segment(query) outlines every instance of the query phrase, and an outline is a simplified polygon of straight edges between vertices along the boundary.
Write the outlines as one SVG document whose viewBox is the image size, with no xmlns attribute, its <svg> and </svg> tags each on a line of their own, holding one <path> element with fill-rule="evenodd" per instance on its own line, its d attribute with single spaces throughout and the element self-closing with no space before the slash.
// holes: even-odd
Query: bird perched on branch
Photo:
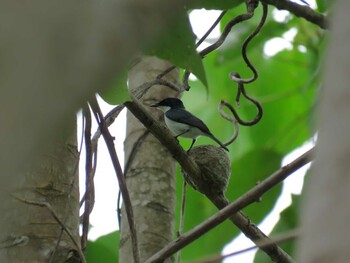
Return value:
<svg viewBox="0 0 350 263">
<path fill-rule="evenodd" d="M 181 100 L 177 98 L 167 98 L 151 106 L 163 111 L 164 113 L 165 122 L 167 126 L 171 132 L 176 138 L 180 136 L 192 139 L 192 143 L 190 147 L 187 152 L 189 152 L 193 146 L 196 140 L 200 136 L 206 136 L 218 143 L 221 147 L 227 151 L 229 151 L 209 130 L 205 123 L 195 116 L 186 110 Z"/>
</svg>

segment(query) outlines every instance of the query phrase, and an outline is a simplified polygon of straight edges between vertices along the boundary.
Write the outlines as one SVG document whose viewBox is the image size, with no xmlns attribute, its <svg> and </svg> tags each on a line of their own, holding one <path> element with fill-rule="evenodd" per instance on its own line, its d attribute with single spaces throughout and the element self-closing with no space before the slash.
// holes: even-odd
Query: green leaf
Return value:
<svg viewBox="0 0 350 263">
<path fill-rule="evenodd" d="M 226 195 L 231 201 L 236 199 L 251 189 L 257 184 L 262 181 L 280 168 L 281 162 L 283 156 L 279 153 L 272 150 L 264 149 L 256 149 L 244 155 L 240 158 L 232 162 L 231 167 L 232 171 L 230 183 Z M 280 194 L 282 186 L 283 185 L 279 184 L 263 195 L 261 201 L 252 204 L 243 210 L 257 225 L 263 218 L 264 218 L 273 207 Z"/>
<path fill-rule="evenodd" d="M 128 92 L 127 85 L 127 72 L 125 71 L 116 78 L 115 79 L 110 86 L 100 91 L 99 94 L 104 101 L 112 105 L 117 105 L 122 103 L 130 99 L 130 96 Z"/>
<path fill-rule="evenodd" d="M 309 77 L 313 74 L 311 70 L 314 66 L 309 61 L 309 54 L 301 53 L 294 50 L 293 52 L 289 51 L 285 51 L 278 53 L 278 55 L 270 59 L 266 60 L 265 66 L 260 69 L 260 81 L 261 89 L 256 89 L 256 95 L 252 95 L 261 99 L 264 110 L 264 115 L 260 123 L 251 130 L 251 136 L 255 143 L 265 145 L 269 148 L 273 147 L 284 155 L 294 149 L 313 135 L 314 131 L 310 130 L 308 124 L 310 120 L 310 113 L 314 106 L 316 87 L 316 83 Z"/>
<path fill-rule="evenodd" d="M 301 199 L 300 195 L 292 195 L 292 204 L 280 213 L 280 219 L 274 228 L 269 236 L 274 237 L 272 236 L 280 235 L 287 232 L 297 228 L 299 225 L 299 219 Z M 284 242 L 278 245 L 292 257 L 294 256 L 296 243 L 295 239 L 290 241 Z M 265 253 L 260 250 L 259 249 L 254 259 L 254 262 L 259 263 L 270 263 L 271 259 Z"/>
<path fill-rule="evenodd" d="M 186 3 L 186 8 L 189 9 L 201 9 L 199 8 L 212 9 L 221 10 L 230 9 L 244 2 L 243 0 L 214 0 L 191 0 Z"/>
<path fill-rule="evenodd" d="M 175 65 L 188 70 L 194 74 L 207 87 L 207 82 L 204 68 L 202 63 L 202 59 L 197 52 L 195 46 L 195 42 L 196 38 L 192 30 L 189 19 L 187 13 L 184 11 L 179 14 L 176 20 L 176 24 L 169 26 L 167 31 L 160 35 L 145 51 L 146 54 L 156 56 L 169 61 Z"/>
<path fill-rule="evenodd" d="M 119 254 L 119 246 L 120 232 L 116 231 L 99 238 L 95 241 L 88 241 L 87 246 L 87 253 L 86 255 L 87 263 L 101 263 L 99 262 L 108 263 L 116 263 L 118 262 Z"/>
<path fill-rule="evenodd" d="M 333 1 L 327 0 L 316 0 L 317 6 L 318 11 L 323 13 L 327 12 L 333 3 Z"/>
</svg>

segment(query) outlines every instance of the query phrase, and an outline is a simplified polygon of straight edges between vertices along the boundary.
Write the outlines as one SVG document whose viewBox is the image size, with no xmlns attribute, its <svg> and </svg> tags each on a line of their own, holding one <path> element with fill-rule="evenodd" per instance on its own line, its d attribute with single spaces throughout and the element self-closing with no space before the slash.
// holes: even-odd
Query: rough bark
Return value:
<svg viewBox="0 0 350 263">
<path fill-rule="evenodd" d="M 350 141 L 349 137 L 350 131 L 350 91 L 349 87 L 350 79 L 349 71 L 350 67 L 350 39 L 349 0 L 338 0 L 333 15 L 333 23 L 328 54 L 326 61 L 326 77 L 319 112 L 320 116 L 319 120 L 320 124 L 315 163 L 306 188 L 306 200 L 302 215 L 302 234 L 299 246 L 299 262 L 308 263 L 326 263 L 330 262 L 334 263 L 349 262 L 350 255 L 349 246 L 350 227 L 349 229 L 350 215 L 349 205 L 350 201 Z"/>
<path fill-rule="evenodd" d="M 164 146 L 152 135 L 146 129 L 129 111 L 127 117 L 127 131 L 125 143 L 125 158 L 127 166 L 126 175 L 127 186 L 131 197 L 138 237 L 141 263 L 152 255 L 173 239 L 174 227 L 175 199 L 175 161 Z M 156 76 L 172 65 L 164 61 L 154 57 L 142 57 L 132 68 L 129 72 L 129 88 L 131 92 L 136 89 L 146 82 L 154 80 Z M 162 113 L 150 108 L 149 104 L 160 100 L 166 97 L 177 96 L 176 92 L 164 86 L 157 85 L 152 87 L 142 98 L 141 101 L 158 119 L 162 119 Z M 129 229 L 126 218 L 122 217 L 120 252 L 120 262 L 132 262 L 130 235 Z M 174 70 L 165 77 L 168 81 L 177 82 L 178 76 L 178 71 Z M 122 216 L 125 216 L 125 212 L 122 212 Z M 146 132 L 144 139 L 141 139 Z"/>
<path fill-rule="evenodd" d="M 73 123 L 68 132 L 57 139 L 55 144 L 46 147 L 46 152 L 41 156 L 40 161 L 35 164 L 32 169 L 23 175 L 24 180 L 19 181 L 15 190 L 11 192 L 11 198 L 7 198 L 5 203 L 6 207 L 1 213 L 0 222 L 4 229 L 0 234 L 0 262 L 35 262 L 39 263 L 54 262 L 81 262 L 77 252 L 77 248 L 69 237 L 64 231 L 62 235 L 62 228 L 59 222 L 54 218 L 53 211 L 59 220 L 63 222 L 65 226 L 70 232 L 79 244 L 79 234 L 78 230 L 79 222 L 79 200 L 78 177 L 78 156 L 76 138 L 75 119 L 70 123 Z M 51 212 L 48 206 L 53 210 Z"/>
</svg>

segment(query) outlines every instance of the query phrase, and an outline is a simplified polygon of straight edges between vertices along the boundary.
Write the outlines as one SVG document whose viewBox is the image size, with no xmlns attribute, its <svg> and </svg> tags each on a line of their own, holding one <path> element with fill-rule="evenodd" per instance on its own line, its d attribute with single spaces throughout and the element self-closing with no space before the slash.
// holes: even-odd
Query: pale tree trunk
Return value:
<svg viewBox="0 0 350 263">
<path fill-rule="evenodd" d="M 12 175 L 25 179 L 17 181 L 17 189 L 10 192 L 11 198 L 6 198 L 5 208 L 1 213 L 0 222 L 2 229 L 0 236 L 0 262 L 42 263 L 51 262 L 81 262 L 77 252 L 77 247 L 67 233 L 62 232 L 62 223 L 72 236 L 79 244 L 79 234 L 78 230 L 79 218 L 78 160 L 75 119 L 70 122 L 72 126 L 63 131 L 58 129 L 55 144 L 45 147 L 45 153 L 41 157 L 39 162 L 33 165 L 33 169 L 22 175 Z"/>
<path fill-rule="evenodd" d="M 147 130 L 129 111 L 127 114 L 127 131 L 125 143 L 126 177 L 127 185 L 130 195 L 133 207 L 141 262 L 143 262 L 174 238 L 174 231 L 175 195 L 175 161 L 164 146 L 151 134 Z M 146 82 L 152 81 L 162 72 L 171 66 L 169 63 L 154 57 L 142 57 L 132 68 L 129 72 L 129 88 L 132 93 Z M 141 99 L 144 106 L 150 110 L 158 120 L 162 118 L 162 113 L 148 106 L 166 97 L 174 97 L 178 95 L 175 91 L 167 87 L 157 85 L 150 88 Z M 133 262 L 129 228 L 124 209 L 122 215 L 121 237 L 120 250 L 120 262 L 126 263 Z M 178 78 L 178 71 L 174 70 L 163 78 L 174 83 Z"/>
<path fill-rule="evenodd" d="M 320 125 L 315 163 L 306 190 L 307 196 L 302 215 L 302 235 L 299 247 L 299 262 L 308 263 L 314 262 L 321 263 L 342 263 L 350 261 L 350 229 L 349 225 L 350 219 L 350 118 L 350 51 L 350 24 L 349 13 L 350 3 L 346 0 L 340 0 L 335 3 L 336 7 L 333 14 L 333 23 L 331 35 L 331 40 L 326 61 L 326 78 L 320 106 Z"/>
</svg>

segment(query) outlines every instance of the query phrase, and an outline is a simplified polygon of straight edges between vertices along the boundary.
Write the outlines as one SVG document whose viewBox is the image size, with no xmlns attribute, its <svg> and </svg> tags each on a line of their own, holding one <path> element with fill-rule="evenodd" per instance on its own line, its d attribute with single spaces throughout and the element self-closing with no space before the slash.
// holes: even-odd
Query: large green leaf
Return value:
<svg viewBox="0 0 350 263">
<path fill-rule="evenodd" d="M 118 262 L 119 248 L 119 240 L 120 232 L 116 231 L 99 238 L 95 241 L 88 241 L 87 248 L 87 253 L 86 255 L 87 263 L 101 263 L 99 262 L 108 263 L 116 263 Z"/>
<path fill-rule="evenodd" d="M 104 101 L 112 105 L 117 105 L 122 103 L 130 99 L 130 98 L 127 87 L 127 75 L 126 71 L 124 71 L 116 78 L 115 79 L 110 86 L 100 91 L 99 94 Z"/>
<path fill-rule="evenodd" d="M 160 35 L 144 52 L 148 55 L 153 55 L 164 59 L 169 61 L 175 65 L 188 70 L 194 74 L 207 87 L 207 82 L 205 73 L 201 58 L 196 50 L 195 43 L 196 38 L 192 30 L 188 16 L 189 15 L 185 11 L 181 12 L 177 18 L 176 23 L 170 26 L 167 31 Z"/>
<path fill-rule="evenodd" d="M 230 200 L 234 200 L 241 196 L 267 177 L 280 168 L 281 162 L 283 155 L 272 150 L 264 149 L 256 149 L 244 155 L 240 158 L 232 162 L 232 171 L 230 183 L 226 195 Z M 273 207 L 281 191 L 281 185 L 279 184 L 262 196 L 262 199 L 258 202 L 252 204 L 243 210 L 247 213 L 247 214 L 255 223 L 259 223 L 268 213 Z"/>
</svg>

